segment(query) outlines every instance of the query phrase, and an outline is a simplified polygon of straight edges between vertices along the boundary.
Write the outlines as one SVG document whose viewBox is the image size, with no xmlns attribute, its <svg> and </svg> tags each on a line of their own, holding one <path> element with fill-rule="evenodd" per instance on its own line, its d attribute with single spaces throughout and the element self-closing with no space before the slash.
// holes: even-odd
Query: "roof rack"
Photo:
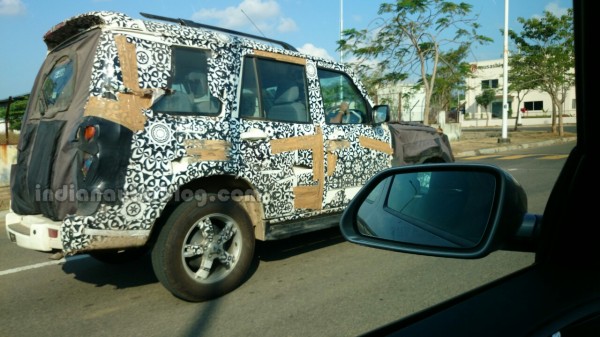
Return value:
<svg viewBox="0 0 600 337">
<path fill-rule="evenodd" d="M 204 28 L 212 30 L 245 37 L 277 44 L 283 47 L 284 49 L 297 52 L 298 50 L 291 45 L 285 42 L 264 37 L 223 28 L 199 23 L 190 20 L 178 18 L 173 18 L 157 15 L 140 12 L 140 16 L 141 15 L 146 18 L 182 24 L 180 25 L 197 28 Z"/>
</svg>

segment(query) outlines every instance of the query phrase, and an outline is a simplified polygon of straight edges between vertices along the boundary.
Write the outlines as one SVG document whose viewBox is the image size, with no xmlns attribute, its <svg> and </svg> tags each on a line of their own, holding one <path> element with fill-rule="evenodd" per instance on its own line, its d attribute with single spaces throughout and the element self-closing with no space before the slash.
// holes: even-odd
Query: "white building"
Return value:
<svg viewBox="0 0 600 337">
<path fill-rule="evenodd" d="M 396 121 L 398 120 L 408 122 L 419 122 L 423 121 L 423 116 L 425 101 L 425 94 L 424 89 L 415 89 L 414 85 L 406 84 L 399 84 L 382 88 L 377 91 L 377 104 L 386 104 L 390 106 L 390 111 L 391 119 Z"/>
<path fill-rule="evenodd" d="M 476 96 L 480 95 L 485 89 L 490 88 L 496 89 L 497 94 L 495 99 L 488 107 L 488 111 L 492 114 L 491 118 L 502 118 L 502 109 L 503 99 L 502 94 L 503 84 L 503 59 L 491 60 L 471 63 L 471 71 L 475 76 L 466 80 L 467 89 L 464 102 L 465 106 L 465 119 L 487 119 L 486 110 L 476 103 Z M 519 94 L 521 98 L 521 105 L 517 106 L 519 100 L 516 92 L 508 92 L 509 117 L 512 110 L 512 117 L 516 117 L 516 112 L 523 108 L 527 109 L 525 117 L 536 117 L 541 116 L 550 117 L 552 114 L 552 102 L 550 97 L 547 93 L 536 90 L 531 90 L 524 94 L 523 92 Z M 575 116 L 576 111 L 575 100 L 576 102 L 575 90 L 574 86 L 567 90 L 566 98 L 563 107 L 563 115 Z M 510 84 L 510 76 L 508 80 Z"/>
</svg>

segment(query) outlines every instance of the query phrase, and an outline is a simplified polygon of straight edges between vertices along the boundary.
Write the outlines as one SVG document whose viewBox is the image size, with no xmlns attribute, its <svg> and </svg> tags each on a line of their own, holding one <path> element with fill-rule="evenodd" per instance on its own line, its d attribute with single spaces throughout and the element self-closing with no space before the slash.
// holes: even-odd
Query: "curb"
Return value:
<svg viewBox="0 0 600 337">
<path fill-rule="evenodd" d="M 554 140 L 547 140 L 538 142 L 506 145 L 488 148 L 479 149 L 475 150 L 465 151 L 454 154 L 455 158 L 483 155 L 487 155 L 505 151 L 522 149 L 533 148 L 551 145 L 559 143 L 564 143 L 574 141 L 576 141 L 577 137 L 567 137 Z"/>
</svg>

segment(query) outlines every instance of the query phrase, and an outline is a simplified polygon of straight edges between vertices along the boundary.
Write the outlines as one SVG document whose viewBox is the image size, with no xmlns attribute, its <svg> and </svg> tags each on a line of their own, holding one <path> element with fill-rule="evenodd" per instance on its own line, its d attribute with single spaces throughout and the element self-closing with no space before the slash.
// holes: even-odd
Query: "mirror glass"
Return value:
<svg viewBox="0 0 600 337">
<path fill-rule="evenodd" d="M 359 232 L 364 235 L 403 243 L 452 248 L 471 248 L 476 246 L 482 238 L 489 223 L 496 189 L 496 177 L 488 172 L 462 171 L 433 171 L 423 172 L 405 172 L 388 177 L 375 186 L 360 206 L 358 211 L 357 224 Z"/>
<path fill-rule="evenodd" d="M 380 106 L 376 106 L 373 115 L 373 123 L 375 124 L 379 124 L 387 121 L 388 120 L 389 108 L 387 105 L 378 105 Z"/>
</svg>

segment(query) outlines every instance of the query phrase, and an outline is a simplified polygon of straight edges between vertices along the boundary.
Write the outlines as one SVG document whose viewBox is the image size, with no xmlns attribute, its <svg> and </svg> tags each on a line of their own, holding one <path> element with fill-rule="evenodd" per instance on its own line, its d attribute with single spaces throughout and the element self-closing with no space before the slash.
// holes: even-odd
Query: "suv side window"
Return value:
<svg viewBox="0 0 600 337">
<path fill-rule="evenodd" d="M 359 124 L 367 122 L 367 104 L 363 97 L 346 74 L 324 69 L 318 69 L 318 72 L 323 100 L 324 109 L 327 123 Z"/>
<path fill-rule="evenodd" d="M 186 115 L 194 114 L 197 115 L 210 115 L 219 114 L 221 107 L 221 102 L 211 95 L 208 83 L 208 66 L 207 61 L 210 56 L 210 51 L 189 48 L 177 47 L 172 47 L 172 53 L 171 76 L 169 80 L 169 91 L 158 100 L 152 107 L 155 111 Z"/>
<path fill-rule="evenodd" d="M 305 123 L 310 121 L 306 91 L 305 68 L 301 65 L 253 57 L 245 57 L 244 64 L 240 103 L 240 116 L 246 118 L 253 118 L 277 121 L 296 122 Z"/>
</svg>

